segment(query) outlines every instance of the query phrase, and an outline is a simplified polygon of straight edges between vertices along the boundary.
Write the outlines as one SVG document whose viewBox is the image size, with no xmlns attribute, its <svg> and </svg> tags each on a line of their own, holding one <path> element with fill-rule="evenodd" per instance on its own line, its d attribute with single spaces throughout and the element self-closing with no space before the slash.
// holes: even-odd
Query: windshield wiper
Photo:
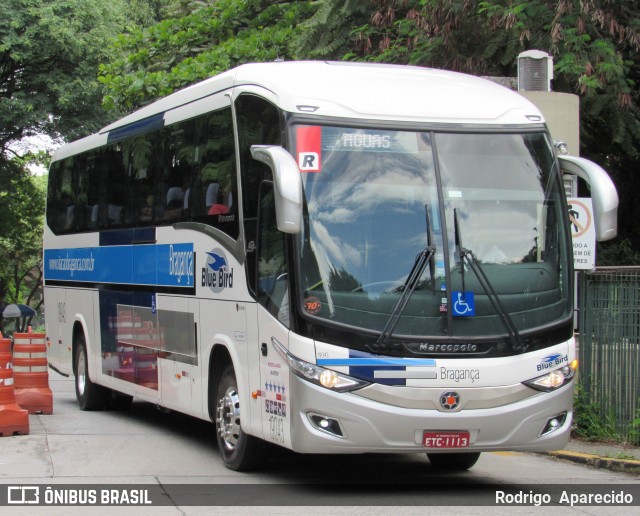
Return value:
<svg viewBox="0 0 640 516">
<path fill-rule="evenodd" d="M 465 291 L 464 272 L 465 259 L 487 296 L 509 336 L 512 343 L 512 349 L 517 352 L 525 352 L 528 346 L 523 342 L 518 330 L 510 316 L 503 305 L 475 254 L 470 250 L 462 247 L 461 234 L 458 221 L 457 211 L 454 207 L 454 235 L 456 250 L 460 258 L 460 264 L 462 284 L 462 290 Z"/>
<path fill-rule="evenodd" d="M 425 205 L 425 211 L 427 234 L 427 245 L 417 256 L 414 264 L 402 288 L 402 293 L 390 313 L 386 323 L 375 344 L 373 349 L 378 350 L 386 348 L 388 342 L 401 316 L 427 265 L 431 262 L 436 251 L 431 228 L 428 205 Z M 432 281 L 434 276 L 434 269 L 432 265 L 431 270 Z"/>
</svg>

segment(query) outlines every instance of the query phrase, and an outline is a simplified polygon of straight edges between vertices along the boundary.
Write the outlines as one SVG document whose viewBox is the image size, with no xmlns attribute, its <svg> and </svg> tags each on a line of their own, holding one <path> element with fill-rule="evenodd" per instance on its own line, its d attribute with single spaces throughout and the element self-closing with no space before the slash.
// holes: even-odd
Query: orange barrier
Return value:
<svg viewBox="0 0 640 516">
<path fill-rule="evenodd" d="M 29 424 L 28 411 L 23 409 L 16 404 L 12 364 L 11 345 L 11 340 L 2 338 L 0 334 L 0 436 L 10 436 L 14 434 L 29 434 Z"/>
<path fill-rule="evenodd" d="M 14 333 L 13 367 L 16 402 L 31 414 L 39 413 L 46 414 L 53 414 L 53 395 L 48 383 L 48 365 L 46 355 L 46 335 L 42 333 L 18 333 Z"/>
</svg>

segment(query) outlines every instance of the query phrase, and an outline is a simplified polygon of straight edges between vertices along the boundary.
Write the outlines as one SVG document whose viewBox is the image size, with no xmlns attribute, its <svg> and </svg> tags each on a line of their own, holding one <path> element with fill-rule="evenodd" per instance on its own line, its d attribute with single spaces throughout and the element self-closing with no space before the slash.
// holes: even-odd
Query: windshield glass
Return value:
<svg viewBox="0 0 640 516">
<path fill-rule="evenodd" d="M 506 334 L 505 326 L 476 274 L 460 262 L 460 245 L 475 255 L 485 275 L 519 331 L 546 325 L 569 316 L 564 195 L 555 170 L 551 147 L 544 133 L 510 134 L 464 134 L 377 130 L 321 126 L 296 126 L 296 155 L 302 172 L 305 198 L 305 219 L 298 250 L 301 309 L 306 315 L 361 328 L 382 332 L 419 254 L 426 249 L 430 233 L 435 251 L 401 312 L 393 336 L 425 337 L 493 336 Z M 454 212 L 459 226 L 455 231 Z"/>
</svg>

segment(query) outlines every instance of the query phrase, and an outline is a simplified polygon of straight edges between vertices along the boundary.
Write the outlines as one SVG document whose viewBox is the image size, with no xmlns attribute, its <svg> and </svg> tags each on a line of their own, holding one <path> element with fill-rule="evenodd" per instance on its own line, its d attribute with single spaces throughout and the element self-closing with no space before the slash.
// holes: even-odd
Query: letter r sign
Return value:
<svg viewBox="0 0 640 516">
<path fill-rule="evenodd" d="M 297 126 L 296 133 L 296 150 L 299 168 L 300 172 L 315 172 L 317 173 L 321 171 L 322 133 L 322 128 L 319 126 Z"/>
<path fill-rule="evenodd" d="M 307 172 L 319 172 L 319 158 L 318 153 L 314 152 L 303 152 L 298 155 L 299 167 L 300 171 Z"/>
</svg>

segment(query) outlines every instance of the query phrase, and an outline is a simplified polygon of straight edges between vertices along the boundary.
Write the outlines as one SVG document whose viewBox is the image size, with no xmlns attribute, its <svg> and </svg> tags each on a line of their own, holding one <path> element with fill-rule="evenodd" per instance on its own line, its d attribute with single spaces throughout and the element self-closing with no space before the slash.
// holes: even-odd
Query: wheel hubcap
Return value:
<svg viewBox="0 0 640 516">
<path fill-rule="evenodd" d="M 78 353 L 77 369 L 76 374 L 76 383 L 78 391 L 81 397 L 84 393 L 86 384 L 86 367 L 84 354 L 84 350 L 80 349 Z"/>
<path fill-rule="evenodd" d="M 218 435 L 223 441 L 227 450 L 233 451 L 235 448 L 240 435 L 240 406 L 238 393 L 235 387 L 229 386 L 223 396 L 219 399 L 216 412 L 216 419 Z"/>
</svg>

